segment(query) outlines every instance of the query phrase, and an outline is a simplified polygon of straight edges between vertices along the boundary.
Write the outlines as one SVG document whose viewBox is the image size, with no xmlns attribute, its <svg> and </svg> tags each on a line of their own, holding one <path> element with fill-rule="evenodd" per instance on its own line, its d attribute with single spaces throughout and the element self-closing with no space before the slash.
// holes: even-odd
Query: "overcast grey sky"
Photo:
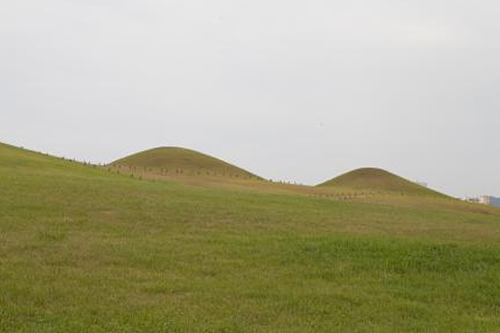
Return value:
<svg viewBox="0 0 500 333">
<path fill-rule="evenodd" d="M 496 0 L 309 0 L 305 1 L 239 0 L 116 0 L 13 0 L 1 2 L 0 11 L 0 141 L 54 154 L 97 162 L 108 162 L 133 152 L 158 146 L 173 145 L 195 149 L 229 161 L 267 178 L 284 179 L 314 184 L 354 168 L 365 166 L 382 167 L 413 180 L 424 180 L 434 188 L 456 196 L 483 194 L 500 195 L 500 2 Z"/>
</svg>

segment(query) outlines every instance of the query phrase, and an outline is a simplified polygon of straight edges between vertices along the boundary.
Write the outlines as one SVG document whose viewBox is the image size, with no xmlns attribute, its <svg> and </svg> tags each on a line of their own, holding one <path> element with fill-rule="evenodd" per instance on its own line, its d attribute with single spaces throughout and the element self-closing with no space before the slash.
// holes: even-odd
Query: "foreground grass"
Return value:
<svg viewBox="0 0 500 333">
<path fill-rule="evenodd" d="M 193 187 L 175 183 L 142 181 L 0 145 L 0 332 L 371 332 L 497 332 L 500 325 L 500 218 L 496 211 L 454 210 L 452 205 L 444 207 L 360 203 L 317 199 L 309 197 L 211 187 Z"/>
</svg>

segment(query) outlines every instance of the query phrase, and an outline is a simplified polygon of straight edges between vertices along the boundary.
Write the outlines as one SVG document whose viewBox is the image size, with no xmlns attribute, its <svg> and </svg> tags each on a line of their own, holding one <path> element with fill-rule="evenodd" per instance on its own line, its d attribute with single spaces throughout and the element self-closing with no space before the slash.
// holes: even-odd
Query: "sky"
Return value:
<svg viewBox="0 0 500 333">
<path fill-rule="evenodd" d="M 455 196 L 490 194 L 500 196 L 500 5 L 498 0 L 310 0 L 306 1 L 286 0 L 18 0 L 3 2 L 0 9 L 0 141 L 56 155 L 99 163 L 105 163 L 135 152 L 159 146 L 182 146 L 213 155 L 267 178 L 316 184 L 355 168 L 367 166 L 381 167 L 410 179 L 427 182 L 433 188 Z"/>
</svg>

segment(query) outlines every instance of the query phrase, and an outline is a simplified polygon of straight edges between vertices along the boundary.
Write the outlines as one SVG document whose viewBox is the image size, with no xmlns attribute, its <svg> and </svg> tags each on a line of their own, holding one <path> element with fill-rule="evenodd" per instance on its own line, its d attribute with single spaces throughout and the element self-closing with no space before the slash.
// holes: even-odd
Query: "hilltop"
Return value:
<svg viewBox="0 0 500 333">
<path fill-rule="evenodd" d="M 334 187 L 346 189 L 386 192 L 396 192 L 408 194 L 416 194 L 439 195 L 439 193 L 417 184 L 395 174 L 379 168 L 361 168 L 346 173 L 339 176 L 317 186 L 320 187 Z"/>
<path fill-rule="evenodd" d="M 159 174 L 168 175 L 180 175 L 199 176 L 249 178 L 261 178 L 243 169 L 219 159 L 193 150 L 179 147 L 159 147 L 134 154 L 120 159 L 109 164 L 114 167 L 124 166 L 132 170 L 139 171 L 143 170 Z"/>
</svg>

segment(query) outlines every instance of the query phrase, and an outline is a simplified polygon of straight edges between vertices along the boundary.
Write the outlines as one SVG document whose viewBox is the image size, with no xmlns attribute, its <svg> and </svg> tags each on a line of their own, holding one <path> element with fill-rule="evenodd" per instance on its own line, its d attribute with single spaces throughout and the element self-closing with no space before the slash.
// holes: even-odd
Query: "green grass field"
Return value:
<svg viewBox="0 0 500 333">
<path fill-rule="evenodd" d="M 132 177 L 114 168 L 100 168 L 51 157 L 0 144 L 0 332 L 278 332 L 500 332 L 500 210 L 461 202 L 439 195 L 432 196 L 395 191 L 342 188 L 288 186 L 255 180 L 215 183 L 211 181 L 188 182 L 186 178 Z"/>
</svg>

